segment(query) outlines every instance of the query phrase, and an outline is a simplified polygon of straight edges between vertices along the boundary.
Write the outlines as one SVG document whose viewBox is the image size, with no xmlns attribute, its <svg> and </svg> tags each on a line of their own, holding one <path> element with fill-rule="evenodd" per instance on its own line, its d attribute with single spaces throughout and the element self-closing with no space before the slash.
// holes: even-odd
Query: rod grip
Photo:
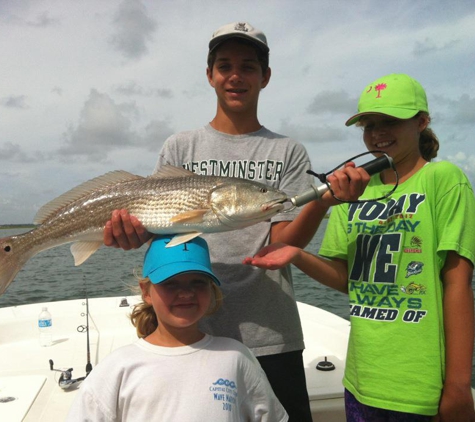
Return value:
<svg viewBox="0 0 475 422">
<path fill-rule="evenodd" d="M 379 157 L 364 164 L 360 166 L 361 168 L 365 169 L 370 176 L 389 168 L 394 168 L 393 162 L 392 158 L 386 155 L 383 155 Z"/>
<path fill-rule="evenodd" d="M 294 196 L 290 200 L 294 206 L 299 207 L 308 203 L 313 200 L 320 199 L 323 194 L 328 190 L 328 187 L 324 184 L 316 188 L 316 186 L 311 184 L 311 188 L 298 195 Z M 370 176 L 389 168 L 394 168 L 394 164 L 392 158 L 386 155 L 383 155 L 366 163 L 360 166 L 361 168 L 365 169 Z"/>
</svg>

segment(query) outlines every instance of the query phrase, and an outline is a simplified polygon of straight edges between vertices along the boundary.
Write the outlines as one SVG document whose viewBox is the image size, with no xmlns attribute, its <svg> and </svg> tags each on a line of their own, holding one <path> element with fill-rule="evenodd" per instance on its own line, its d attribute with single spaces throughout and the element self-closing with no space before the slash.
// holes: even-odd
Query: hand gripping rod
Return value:
<svg viewBox="0 0 475 422">
<path fill-rule="evenodd" d="M 311 188 L 307 190 L 300 194 L 290 198 L 291 203 L 296 207 L 299 207 L 312 201 L 321 198 L 322 196 L 328 189 L 327 185 L 323 184 L 317 188 L 315 185 L 311 185 Z M 389 168 L 394 168 L 394 164 L 392 158 L 386 155 L 383 155 L 362 165 L 361 168 L 365 169 L 370 176 Z"/>
</svg>

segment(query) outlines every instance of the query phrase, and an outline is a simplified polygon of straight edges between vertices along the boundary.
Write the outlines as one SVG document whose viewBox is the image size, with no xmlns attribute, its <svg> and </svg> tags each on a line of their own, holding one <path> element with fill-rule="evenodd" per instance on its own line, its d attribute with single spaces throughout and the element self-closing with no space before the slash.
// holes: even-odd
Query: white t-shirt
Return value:
<svg viewBox="0 0 475 422">
<path fill-rule="evenodd" d="M 141 339 L 130 345 L 117 349 L 98 364 L 82 384 L 68 415 L 67 421 L 144 421 L 185 422 L 266 421 L 270 422 L 287 421 L 288 417 L 284 409 L 275 396 L 260 365 L 248 348 L 238 341 L 228 338 L 206 335 L 203 339 L 192 345 L 174 348 L 155 346 Z"/>
</svg>

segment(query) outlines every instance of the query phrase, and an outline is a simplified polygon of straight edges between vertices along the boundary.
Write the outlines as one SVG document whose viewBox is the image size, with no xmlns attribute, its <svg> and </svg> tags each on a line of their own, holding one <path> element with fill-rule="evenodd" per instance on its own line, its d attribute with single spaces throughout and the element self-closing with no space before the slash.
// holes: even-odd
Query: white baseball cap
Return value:
<svg viewBox="0 0 475 422">
<path fill-rule="evenodd" d="M 246 39 L 251 42 L 267 54 L 269 50 L 266 37 L 264 33 L 246 22 L 235 22 L 223 26 L 214 32 L 209 43 L 209 50 L 210 52 L 223 42 L 231 38 L 241 38 Z"/>
</svg>

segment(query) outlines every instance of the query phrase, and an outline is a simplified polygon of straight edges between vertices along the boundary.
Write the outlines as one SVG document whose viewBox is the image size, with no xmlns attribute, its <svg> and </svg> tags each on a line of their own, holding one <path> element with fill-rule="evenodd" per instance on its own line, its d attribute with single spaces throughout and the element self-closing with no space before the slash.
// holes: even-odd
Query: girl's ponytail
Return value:
<svg viewBox="0 0 475 422">
<path fill-rule="evenodd" d="M 144 338 L 154 332 L 158 326 L 158 323 L 156 315 L 152 305 L 147 303 L 143 300 L 139 304 L 135 305 L 131 314 L 130 317 L 132 323 L 136 328 L 137 334 L 139 338 Z M 139 279 L 139 283 L 144 284 L 148 284 L 146 289 L 150 289 L 151 282 L 147 279 Z"/>
<path fill-rule="evenodd" d="M 422 156 L 426 161 L 430 161 L 437 156 L 437 153 L 439 149 L 439 142 L 437 137 L 431 128 L 427 127 L 420 133 L 419 145 L 419 149 Z M 428 119 L 430 124 L 430 118 L 428 114 L 424 112 L 420 112 L 419 115 L 421 114 L 425 115 Z"/>
</svg>

